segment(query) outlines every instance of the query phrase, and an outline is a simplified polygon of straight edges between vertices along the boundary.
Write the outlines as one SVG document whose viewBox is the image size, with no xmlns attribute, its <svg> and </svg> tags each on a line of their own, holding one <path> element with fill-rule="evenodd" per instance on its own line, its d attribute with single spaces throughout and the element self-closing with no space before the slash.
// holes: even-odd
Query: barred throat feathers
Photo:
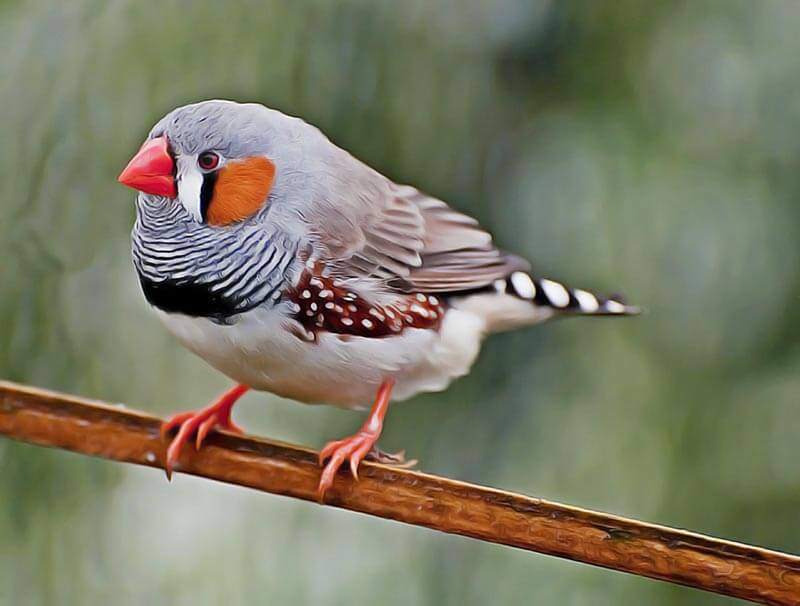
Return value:
<svg viewBox="0 0 800 606">
<path fill-rule="evenodd" d="M 196 222 L 177 201 L 140 195 L 137 201 L 137 217 L 132 234 L 132 257 L 145 295 L 150 304 L 168 313 L 177 313 L 224 322 L 232 316 L 262 305 L 273 306 L 278 303 L 297 258 L 299 239 L 285 233 L 268 221 L 247 221 L 230 228 L 219 228 Z"/>
</svg>

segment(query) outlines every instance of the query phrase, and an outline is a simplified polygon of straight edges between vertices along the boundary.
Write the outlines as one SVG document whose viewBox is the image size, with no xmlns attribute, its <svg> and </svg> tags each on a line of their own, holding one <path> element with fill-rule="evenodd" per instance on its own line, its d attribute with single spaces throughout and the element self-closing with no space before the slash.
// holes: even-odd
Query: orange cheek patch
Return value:
<svg viewBox="0 0 800 606">
<path fill-rule="evenodd" d="M 206 214 L 207 223 L 219 226 L 227 225 L 250 217 L 262 207 L 271 189 L 275 174 L 275 164 L 263 157 L 252 157 L 247 159 L 232 161 L 219 170 L 211 199 Z"/>
</svg>

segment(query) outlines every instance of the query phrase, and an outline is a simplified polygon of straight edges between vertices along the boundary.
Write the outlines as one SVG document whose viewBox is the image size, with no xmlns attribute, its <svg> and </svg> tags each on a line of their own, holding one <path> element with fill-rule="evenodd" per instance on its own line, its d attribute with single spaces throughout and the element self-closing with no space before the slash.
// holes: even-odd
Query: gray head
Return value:
<svg viewBox="0 0 800 606">
<path fill-rule="evenodd" d="M 140 152 L 134 157 L 120 176 L 119 180 L 151 197 L 175 198 L 195 221 L 217 226 L 223 226 L 245 220 L 263 208 L 275 191 L 279 175 L 296 173 L 301 167 L 302 150 L 309 139 L 324 138 L 319 131 L 302 121 L 258 104 L 241 104 L 229 101 L 206 101 L 177 108 L 165 116 L 154 126 Z"/>
</svg>

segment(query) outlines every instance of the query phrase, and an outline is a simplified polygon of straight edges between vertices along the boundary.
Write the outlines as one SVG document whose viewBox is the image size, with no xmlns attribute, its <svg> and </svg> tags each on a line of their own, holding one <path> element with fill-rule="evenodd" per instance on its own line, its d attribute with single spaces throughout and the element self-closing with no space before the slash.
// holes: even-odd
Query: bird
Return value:
<svg viewBox="0 0 800 606">
<path fill-rule="evenodd" d="M 357 481 L 359 464 L 366 458 L 402 465 L 402 457 L 382 452 L 377 446 L 389 405 L 423 392 L 441 391 L 472 368 L 485 336 L 566 316 L 631 316 L 640 311 L 617 296 L 605 296 L 533 274 L 526 259 L 497 248 L 490 233 L 473 218 L 410 185 L 398 184 L 341 148 L 310 123 L 259 104 L 210 99 L 176 108 L 159 120 L 117 180 L 138 191 L 131 254 L 144 298 L 179 342 L 236 384 L 206 408 L 176 414 L 161 427 L 170 441 L 164 466 L 170 476 L 187 442 L 199 449 L 211 430 L 244 431 L 230 418 L 233 405 L 249 390 L 266 391 L 301 402 L 368 411 L 362 426 L 351 436 L 327 443 L 319 453 L 320 475 L 317 496 L 321 503 L 345 463 Z"/>
</svg>

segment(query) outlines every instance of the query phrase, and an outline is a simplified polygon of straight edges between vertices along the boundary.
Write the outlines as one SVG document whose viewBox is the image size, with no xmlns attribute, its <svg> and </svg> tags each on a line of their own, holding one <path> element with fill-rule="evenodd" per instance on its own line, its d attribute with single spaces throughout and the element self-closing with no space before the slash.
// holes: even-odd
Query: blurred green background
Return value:
<svg viewBox="0 0 800 606">
<path fill-rule="evenodd" d="M 257 101 L 307 119 L 341 145 L 396 180 L 416 185 L 479 217 L 502 246 L 530 257 L 539 273 L 585 287 L 624 292 L 649 313 L 625 321 L 576 319 L 491 338 L 472 374 L 443 394 L 424 396 L 391 409 L 382 447 L 407 450 L 426 471 L 776 548 L 800 552 L 800 264 L 800 4 L 793 1 L 473 1 L 153 2 L 72 0 L 66 3 L 2 1 L 0 18 L 0 377 L 112 401 L 161 414 L 204 405 L 230 383 L 171 340 L 142 299 L 128 254 L 134 195 L 114 179 L 157 118 L 179 104 L 215 97 Z M 437 604 L 730 604 L 735 600 L 178 475 L 169 485 L 161 473 L 0 440 L 0 604 Z M 359 413 L 302 406 L 264 394 L 248 394 L 234 416 L 252 432 L 316 447 L 354 431 L 361 421 Z"/>
</svg>

